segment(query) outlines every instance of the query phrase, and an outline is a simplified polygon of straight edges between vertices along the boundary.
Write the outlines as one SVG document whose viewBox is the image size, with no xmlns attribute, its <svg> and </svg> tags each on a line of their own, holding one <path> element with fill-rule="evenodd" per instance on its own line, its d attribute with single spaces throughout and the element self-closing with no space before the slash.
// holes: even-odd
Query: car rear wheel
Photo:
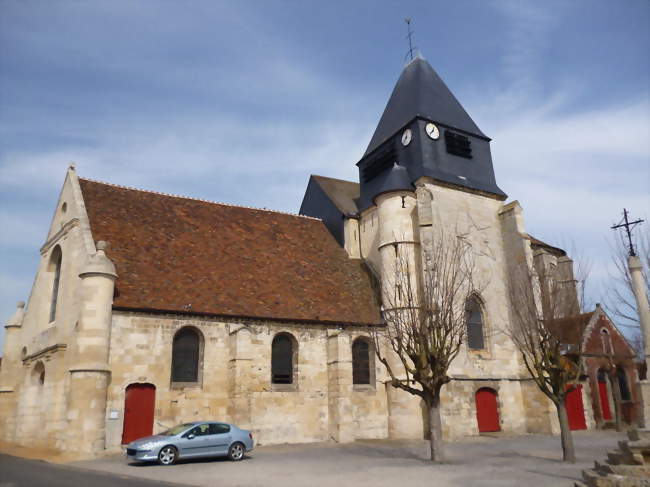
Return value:
<svg viewBox="0 0 650 487">
<path fill-rule="evenodd" d="M 242 460 L 245 452 L 245 448 L 243 444 L 239 442 L 236 442 L 231 445 L 228 451 L 228 458 L 233 461 L 238 461 Z"/>
<path fill-rule="evenodd" d="M 171 465 L 175 463 L 178 457 L 178 453 L 176 447 L 170 445 L 163 447 L 160 451 L 158 456 L 158 460 L 161 465 Z"/>
</svg>

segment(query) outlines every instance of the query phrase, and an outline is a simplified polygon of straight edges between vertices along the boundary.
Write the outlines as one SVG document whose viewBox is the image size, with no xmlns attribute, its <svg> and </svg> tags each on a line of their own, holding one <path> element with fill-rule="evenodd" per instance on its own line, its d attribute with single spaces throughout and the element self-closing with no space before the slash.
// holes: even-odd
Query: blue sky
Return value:
<svg viewBox="0 0 650 487">
<path fill-rule="evenodd" d="M 647 0 L 605 1 L 494 1 L 358 2 L 275 1 L 239 2 L 195 1 L 20 1 L 0 0 L 0 267 L 0 315 L 4 321 L 14 312 L 16 300 L 27 300 L 43 243 L 67 166 L 74 161 L 81 176 L 126 185 L 244 205 L 297 212 L 310 173 L 357 180 L 356 163 L 362 155 L 403 66 L 406 50 L 404 16 L 412 17 L 416 44 L 492 142 L 498 186 L 524 206 L 528 232 L 554 245 L 573 245 L 593 261 L 591 299 L 599 301 L 607 282 L 609 228 L 625 206 L 636 216 L 647 218 L 650 212 L 650 4 Z"/>
</svg>

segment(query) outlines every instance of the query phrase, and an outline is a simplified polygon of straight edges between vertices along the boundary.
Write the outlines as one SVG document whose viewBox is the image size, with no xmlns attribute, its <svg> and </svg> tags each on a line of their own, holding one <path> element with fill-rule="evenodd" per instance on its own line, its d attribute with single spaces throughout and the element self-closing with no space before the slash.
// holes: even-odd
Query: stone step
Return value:
<svg viewBox="0 0 650 487">
<path fill-rule="evenodd" d="M 601 475 L 593 470 L 583 470 L 582 474 L 584 482 L 588 487 L 612 487 L 612 483 L 608 483 L 607 477 Z"/>
<path fill-rule="evenodd" d="M 612 487 L 650 487 L 650 478 L 644 477 L 618 476 L 608 476 L 612 478 Z"/>
<path fill-rule="evenodd" d="M 638 441 L 623 441 L 619 442 L 619 448 L 622 455 L 622 459 L 621 463 L 633 465 L 642 465 L 646 463 L 650 460 L 650 443 L 647 444 L 643 439 Z"/>
<path fill-rule="evenodd" d="M 637 441 L 640 439 L 640 435 L 639 431 L 635 428 L 634 428 L 627 430 L 627 436 L 630 441 Z"/>
<path fill-rule="evenodd" d="M 599 473 L 606 475 L 612 474 L 617 475 L 633 477 L 650 478 L 650 466 L 642 465 L 613 465 L 603 464 L 599 462 L 595 462 L 596 466 L 595 470 Z"/>
<path fill-rule="evenodd" d="M 607 452 L 607 462 L 611 465 L 617 465 L 621 464 L 624 458 L 623 457 L 623 453 L 619 451 L 613 450 Z"/>
</svg>

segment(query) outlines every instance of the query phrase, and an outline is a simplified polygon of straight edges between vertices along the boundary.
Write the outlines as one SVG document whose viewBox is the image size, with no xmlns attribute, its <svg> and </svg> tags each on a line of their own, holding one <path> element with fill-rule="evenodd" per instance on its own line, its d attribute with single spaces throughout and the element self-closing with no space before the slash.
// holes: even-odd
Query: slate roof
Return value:
<svg viewBox="0 0 650 487">
<path fill-rule="evenodd" d="M 320 220 L 265 210 L 246 208 L 151 192 L 80 179 L 80 184 L 90 223 L 93 239 L 109 241 L 107 254 L 115 263 L 118 275 L 114 308 L 149 311 L 350 324 L 377 324 L 381 322 L 379 308 L 371 279 L 361 261 L 349 259 Z"/>
<path fill-rule="evenodd" d="M 341 213 L 346 215 L 356 213 L 358 209 L 355 201 L 360 197 L 360 188 L 359 184 L 354 182 L 317 175 L 311 175 L 328 197 Z"/>
<path fill-rule="evenodd" d="M 487 139 L 486 135 L 481 131 L 443 81 L 427 61 L 418 56 L 404 68 L 389 100 L 367 149 L 365 155 L 369 154 L 399 130 L 408 122 L 417 116 Z"/>
</svg>

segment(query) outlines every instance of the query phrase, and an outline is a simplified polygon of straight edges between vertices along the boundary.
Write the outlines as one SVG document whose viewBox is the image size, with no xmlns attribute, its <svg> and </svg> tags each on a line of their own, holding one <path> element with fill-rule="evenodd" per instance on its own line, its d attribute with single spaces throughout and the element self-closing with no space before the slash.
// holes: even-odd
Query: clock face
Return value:
<svg viewBox="0 0 650 487">
<path fill-rule="evenodd" d="M 425 127 L 425 130 L 427 134 L 431 139 L 436 140 L 439 138 L 440 134 L 438 127 L 435 124 L 431 123 L 427 123 Z"/>
<path fill-rule="evenodd" d="M 407 129 L 403 132 L 401 140 L 403 146 L 408 146 L 412 139 L 412 133 L 411 129 Z"/>
</svg>

